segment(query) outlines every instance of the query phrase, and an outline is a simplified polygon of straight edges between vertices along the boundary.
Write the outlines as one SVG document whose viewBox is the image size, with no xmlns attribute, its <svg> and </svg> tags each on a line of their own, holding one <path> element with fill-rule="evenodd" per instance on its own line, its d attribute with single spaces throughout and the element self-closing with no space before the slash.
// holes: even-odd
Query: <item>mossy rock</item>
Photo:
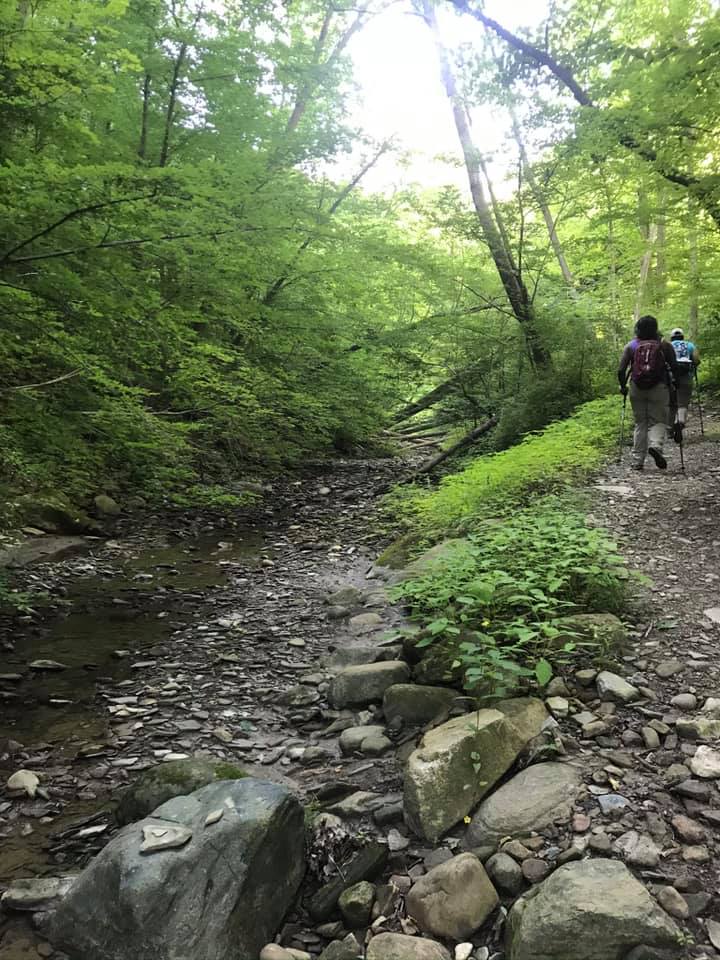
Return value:
<svg viewBox="0 0 720 960">
<path fill-rule="evenodd" d="M 160 805 L 175 797 L 187 795 L 213 782 L 223 780 L 236 780 L 248 776 L 245 772 L 231 763 L 200 758 L 189 758 L 156 765 L 144 772 L 122 795 L 115 812 L 116 821 L 121 826 L 140 820 L 152 813 Z"/>
<path fill-rule="evenodd" d="M 464 670 L 458 662 L 460 653 L 459 646 L 461 641 L 459 637 L 439 639 L 430 646 L 421 650 L 422 659 L 412 667 L 413 680 L 418 684 L 434 686 L 451 686 L 461 689 Z"/>
<path fill-rule="evenodd" d="M 378 557 L 376 561 L 377 565 L 386 567 L 395 570 L 399 570 L 404 568 L 417 545 L 417 541 L 416 534 L 409 532 L 404 534 L 390 544 Z"/>
<path fill-rule="evenodd" d="M 443 573 L 447 567 L 453 566 L 465 558 L 469 558 L 475 546 L 469 541 L 462 538 L 450 538 L 434 545 L 408 564 L 403 571 L 405 579 L 409 579 L 424 576 L 430 573 L 438 575 Z"/>
<path fill-rule="evenodd" d="M 36 497 L 28 496 L 22 498 L 19 504 L 19 511 L 25 523 L 50 533 L 59 534 L 95 534 L 101 531 L 99 524 L 62 497 L 58 496 Z"/>
<path fill-rule="evenodd" d="M 627 629 L 619 618 L 610 613 L 595 613 L 593 614 L 579 614 L 562 618 L 556 623 L 561 632 L 553 641 L 553 645 L 558 649 L 568 642 L 581 646 L 595 647 L 594 653 L 598 656 L 622 650 L 629 644 L 629 637 Z"/>
</svg>

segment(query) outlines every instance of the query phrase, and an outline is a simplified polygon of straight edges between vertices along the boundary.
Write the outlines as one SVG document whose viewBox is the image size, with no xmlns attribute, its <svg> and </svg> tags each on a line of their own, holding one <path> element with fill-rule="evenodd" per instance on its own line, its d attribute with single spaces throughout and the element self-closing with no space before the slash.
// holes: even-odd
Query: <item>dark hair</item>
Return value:
<svg viewBox="0 0 720 960">
<path fill-rule="evenodd" d="M 658 323 L 656 318 L 651 315 L 646 315 L 638 319 L 636 326 L 636 334 L 639 339 L 652 339 L 658 336 Z"/>
</svg>

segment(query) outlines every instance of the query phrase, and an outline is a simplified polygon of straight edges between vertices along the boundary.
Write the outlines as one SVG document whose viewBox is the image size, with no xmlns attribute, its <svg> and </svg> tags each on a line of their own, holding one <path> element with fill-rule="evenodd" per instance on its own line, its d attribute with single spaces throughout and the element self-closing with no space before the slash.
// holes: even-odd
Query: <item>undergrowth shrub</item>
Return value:
<svg viewBox="0 0 720 960">
<path fill-rule="evenodd" d="M 581 405 L 571 417 L 551 424 L 540 433 L 527 435 L 520 443 L 502 452 L 477 458 L 460 472 L 446 477 L 434 491 L 419 487 L 401 489 L 388 497 L 388 508 L 404 517 L 407 524 L 422 536 L 438 539 L 450 532 L 473 530 L 485 519 L 503 515 L 516 509 L 534 495 L 557 491 L 597 470 L 617 440 L 620 408 L 618 397 L 607 397 Z"/>
<path fill-rule="evenodd" d="M 550 679 L 556 665 L 570 656 L 578 644 L 560 619 L 579 611 L 621 611 L 625 599 L 628 571 L 615 545 L 603 531 L 590 527 L 582 513 L 551 496 L 501 522 L 486 522 L 480 530 L 425 573 L 395 586 L 394 595 L 408 604 L 413 619 L 422 623 L 424 635 L 416 647 L 428 646 L 441 638 L 458 637 L 460 654 L 458 666 L 463 668 L 465 689 L 481 697 L 500 697 L 522 685 L 523 679 L 533 677 L 542 685 Z"/>
</svg>

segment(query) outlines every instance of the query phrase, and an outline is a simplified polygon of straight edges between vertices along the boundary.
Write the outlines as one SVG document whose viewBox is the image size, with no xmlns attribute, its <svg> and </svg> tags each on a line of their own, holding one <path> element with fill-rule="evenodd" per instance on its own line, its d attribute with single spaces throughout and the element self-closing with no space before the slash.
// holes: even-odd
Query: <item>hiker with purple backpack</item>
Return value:
<svg viewBox="0 0 720 960">
<path fill-rule="evenodd" d="M 632 456 L 632 469 L 642 471 L 648 453 L 660 470 L 666 469 L 667 462 L 663 452 L 670 408 L 678 373 L 676 356 L 672 346 L 660 337 L 656 318 L 647 314 L 638 320 L 635 331 L 636 337 L 624 347 L 618 371 L 620 389 L 624 399 L 629 395 L 635 422 Z"/>
</svg>

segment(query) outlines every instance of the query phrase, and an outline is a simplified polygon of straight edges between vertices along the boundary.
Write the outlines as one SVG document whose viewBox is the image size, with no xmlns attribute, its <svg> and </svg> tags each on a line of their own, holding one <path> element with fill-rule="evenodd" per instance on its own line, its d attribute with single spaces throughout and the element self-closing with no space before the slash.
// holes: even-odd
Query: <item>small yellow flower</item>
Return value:
<svg viewBox="0 0 720 960">
<path fill-rule="evenodd" d="M 463 822 L 466 824 L 470 824 L 471 822 L 471 817 L 466 815 L 463 819 Z"/>
<path fill-rule="evenodd" d="M 483 628 L 487 628 L 491 625 L 491 621 L 487 619 L 484 619 L 481 624 Z"/>
</svg>

